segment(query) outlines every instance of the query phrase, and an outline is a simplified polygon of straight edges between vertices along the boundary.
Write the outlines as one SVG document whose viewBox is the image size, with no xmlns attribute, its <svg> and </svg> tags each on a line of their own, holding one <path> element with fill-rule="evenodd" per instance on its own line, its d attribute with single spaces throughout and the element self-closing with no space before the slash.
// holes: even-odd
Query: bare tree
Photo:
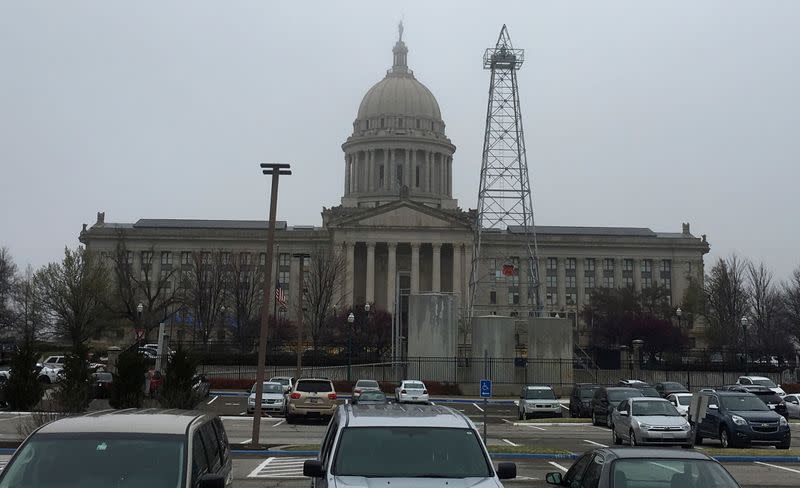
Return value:
<svg viewBox="0 0 800 488">
<path fill-rule="evenodd" d="M 796 341 L 800 342 L 800 266 L 793 271 L 793 273 L 788 282 L 783 284 L 783 294 L 784 306 L 787 317 L 792 327 L 792 333 Z"/>
<path fill-rule="evenodd" d="M 14 289 L 16 277 L 17 268 L 8 249 L 3 246 L 0 250 L 0 328 L 11 327 L 13 320 L 13 312 L 11 306 L 12 293 Z"/>
<path fill-rule="evenodd" d="M 42 338 L 43 334 L 47 332 L 48 323 L 46 314 L 41 301 L 37 297 L 34 279 L 35 275 L 33 267 L 28 265 L 24 274 L 20 275 L 16 280 L 12 295 L 13 329 L 22 342 L 32 342 Z"/>
<path fill-rule="evenodd" d="M 738 344 L 742 337 L 740 322 L 742 317 L 746 315 L 750 308 L 750 299 L 746 284 L 746 276 L 747 262 L 734 255 L 728 258 L 720 258 L 711 270 L 705 281 L 705 291 L 708 325 L 706 332 L 707 338 L 711 346 L 715 348 Z"/>
<path fill-rule="evenodd" d="M 140 252 L 141 260 L 138 269 L 133 268 L 133 252 L 128 249 L 124 233 L 121 232 L 118 236 L 115 252 L 113 256 L 113 290 L 108 306 L 115 316 L 128 320 L 149 333 L 173 313 L 181 298 L 181 288 L 177 282 L 178 267 L 170 264 L 162 264 L 161 271 L 156 275 L 153 263 L 155 253 L 153 248 Z M 137 308 L 141 302 L 143 310 L 140 318 Z"/>
<path fill-rule="evenodd" d="M 183 285 L 186 295 L 186 303 L 192 312 L 196 332 L 205 346 L 208 342 L 212 331 L 219 322 L 225 297 L 225 281 L 227 273 L 226 266 L 223 262 L 223 252 L 201 250 L 192 253 L 191 269 Z"/>
<path fill-rule="evenodd" d="M 346 261 L 343 254 L 332 248 L 320 248 L 315 251 L 310 260 L 305 266 L 307 273 L 303 290 L 303 300 L 297 304 L 304 322 L 308 329 L 313 348 L 316 349 L 327 325 L 331 323 L 330 319 L 335 312 L 334 308 L 342 308 L 338 301 L 342 295 L 342 279 L 346 270 Z"/>
<path fill-rule="evenodd" d="M 791 333 L 784 300 L 780 290 L 773 281 L 773 275 L 762 262 L 757 265 L 750 263 L 747 268 L 748 290 L 751 299 L 750 326 L 748 330 L 748 341 L 755 346 L 754 349 L 759 350 L 763 353 L 779 354 L 786 355 L 791 351 L 790 340 Z"/>
<path fill-rule="evenodd" d="M 228 276 L 226 282 L 225 296 L 230 308 L 233 319 L 233 325 L 232 330 L 234 339 L 242 352 L 247 352 L 257 334 L 263 300 L 263 272 L 249 262 L 249 254 L 240 254 L 238 259 L 234 259 L 227 270 Z"/>
<path fill-rule="evenodd" d="M 36 294 L 44 309 L 45 313 L 49 315 L 58 335 L 70 341 L 75 354 L 83 353 L 86 341 L 101 332 L 107 322 L 105 318 L 107 295 L 109 287 L 109 275 L 99 257 L 80 246 L 73 250 L 66 248 L 63 262 L 50 263 L 38 271 L 34 278 Z"/>
</svg>

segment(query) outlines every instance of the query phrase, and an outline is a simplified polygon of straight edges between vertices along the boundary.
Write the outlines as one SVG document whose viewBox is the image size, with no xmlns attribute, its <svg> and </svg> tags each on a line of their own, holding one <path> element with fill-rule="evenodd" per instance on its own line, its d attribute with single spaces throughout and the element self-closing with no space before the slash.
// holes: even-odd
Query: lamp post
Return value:
<svg viewBox="0 0 800 488">
<path fill-rule="evenodd" d="M 136 306 L 138 321 L 138 327 L 140 331 L 143 327 L 142 326 L 142 318 L 144 307 L 142 303 L 141 302 Z M 140 339 L 138 331 L 135 334 L 135 343 L 138 347 L 140 344 Z"/>
<path fill-rule="evenodd" d="M 744 357 L 745 369 L 745 376 L 749 376 L 749 367 L 747 337 L 747 329 L 749 321 L 745 315 L 741 319 L 741 324 L 743 332 Z"/>
<path fill-rule="evenodd" d="M 636 339 L 632 341 L 634 353 L 634 364 L 635 366 L 634 371 L 635 379 L 638 379 L 640 375 L 641 363 L 641 348 L 644 343 L 644 341 L 640 339 Z"/>
<path fill-rule="evenodd" d="M 351 365 L 352 343 L 352 332 L 355 319 L 354 313 L 351 311 L 347 317 L 347 321 L 349 325 L 348 338 L 348 352 L 347 375 L 347 381 L 350 382 L 351 380 Z"/>
</svg>

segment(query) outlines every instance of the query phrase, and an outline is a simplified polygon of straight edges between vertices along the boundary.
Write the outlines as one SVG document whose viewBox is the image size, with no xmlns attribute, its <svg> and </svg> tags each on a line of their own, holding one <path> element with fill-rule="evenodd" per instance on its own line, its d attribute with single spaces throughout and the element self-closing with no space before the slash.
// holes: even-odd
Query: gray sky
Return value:
<svg viewBox="0 0 800 488">
<path fill-rule="evenodd" d="M 60 258 L 64 245 L 74 246 L 82 223 L 94 223 L 96 211 L 105 211 L 107 221 L 132 222 L 139 218 L 266 219 L 267 183 L 256 166 L 259 161 L 289 161 L 295 174 L 281 183 L 278 217 L 297 225 L 321 225 L 320 207 L 337 205 L 343 189 L 343 143 L 349 133 L 362 95 L 390 68 L 397 21 L 403 16 L 410 66 L 438 99 L 450 138 L 456 145 L 453 190 L 462 208 L 475 207 L 488 87 L 481 60 L 484 49 L 494 43 L 502 23 L 507 23 L 515 47 L 527 49 L 519 79 L 537 223 L 547 225 L 638 226 L 678 233 L 682 221 L 691 221 L 693 234 L 707 234 L 713 249 L 705 264 L 733 252 L 764 261 L 782 278 L 799 263 L 800 228 L 793 215 L 800 206 L 799 177 L 800 3 L 791 1 L 525 2 L 206 2 L 4 1 L 0 4 L 0 206 L 0 245 L 9 246 L 18 263 L 39 265 Z"/>
</svg>

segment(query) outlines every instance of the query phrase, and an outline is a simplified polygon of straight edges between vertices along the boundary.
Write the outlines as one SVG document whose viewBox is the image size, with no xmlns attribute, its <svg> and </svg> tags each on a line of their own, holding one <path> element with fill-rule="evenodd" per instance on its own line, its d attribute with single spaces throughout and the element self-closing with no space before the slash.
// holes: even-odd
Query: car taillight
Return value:
<svg viewBox="0 0 800 488">
<path fill-rule="evenodd" d="M 359 394 L 363 391 L 360 389 L 355 389 L 354 391 L 355 393 L 359 393 Z"/>
<path fill-rule="evenodd" d="M 328 395 L 328 399 L 333 400 L 335 400 L 337 397 L 336 393 L 329 393 Z"/>
<path fill-rule="evenodd" d="M 404 394 L 406 394 L 407 393 L 405 389 L 404 389 L 399 393 Z"/>
<path fill-rule="evenodd" d="M 290 395 L 291 400 L 292 399 L 300 399 L 301 397 L 300 393 L 295 392 Z"/>
<path fill-rule="evenodd" d="M 428 394 L 428 391 L 427 390 L 423 390 L 423 394 Z"/>
</svg>

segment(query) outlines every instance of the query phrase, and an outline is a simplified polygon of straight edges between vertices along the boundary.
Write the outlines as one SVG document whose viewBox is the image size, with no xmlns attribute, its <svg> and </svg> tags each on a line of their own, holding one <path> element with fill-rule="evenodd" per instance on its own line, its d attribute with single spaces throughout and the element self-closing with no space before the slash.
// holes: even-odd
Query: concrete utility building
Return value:
<svg viewBox="0 0 800 488">
<path fill-rule="evenodd" d="M 340 205 L 323 209 L 321 226 L 298 226 L 279 221 L 276 228 L 277 253 L 273 267 L 290 303 L 296 300 L 300 252 L 313 255 L 323 249 L 334 249 L 345 254 L 347 271 L 339 299 L 341 306 L 370 303 L 378 309 L 392 309 L 396 290 L 399 283 L 401 316 L 407 316 L 409 294 L 434 292 L 455 293 L 460 311 L 464 311 L 469 285 L 475 211 L 463 211 L 452 196 L 452 177 L 456 147 L 446 134 L 446 127 L 436 98 L 408 67 L 408 49 L 401 39 L 393 47 L 393 64 L 384 77 L 366 92 L 353 123 L 353 133 L 343 144 L 345 181 Z M 655 232 L 647 228 L 537 226 L 540 297 L 546 313 L 572 319 L 578 344 L 586 345 L 588 338 L 577 315 L 594 287 L 631 287 L 638 289 L 660 285 L 669 289 L 673 303 L 679 304 L 690 278 L 703 279 L 703 256 L 710 250 L 705 238 L 692 235 L 688 224 L 683 224 L 680 232 Z M 104 213 L 98 213 L 97 222 L 80 232 L 80 239 L 90 250 L 112 254 L 121 231 L 135 267 L 141 266 L 143 256 L 152 257 L 153 277 L 175 267 L 187 267 L 192 251 L 221 249 L 256 268 L 265 263 L 266 221 L 142 219 L 134 223 L 106 223 Z M 494 276 L 495 287 L 475 301 L 498 316 L 528 317 L 525 266 L 519 266 L 521 236 L 509 229 L 503 232 L 485 233 L 483 246 L 495 249 L 492 254 L 507 256 L 479 271 Z M 501 271 L 509 262 L 520 272 L 508 276 Z M 518 344 L 525 344 L 524 327 L 521 322 Z M 462 345 L 470 340 L 467 333 L 458 337 Z M 294 307 L 284 311 L 293 319 Z"/>
</svg>

